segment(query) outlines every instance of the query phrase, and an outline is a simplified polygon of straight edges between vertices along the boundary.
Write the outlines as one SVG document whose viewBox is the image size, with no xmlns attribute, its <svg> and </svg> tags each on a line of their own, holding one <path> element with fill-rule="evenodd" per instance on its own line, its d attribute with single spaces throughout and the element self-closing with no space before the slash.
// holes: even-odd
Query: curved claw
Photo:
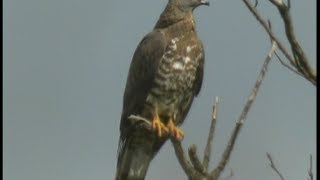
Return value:
<svg viewBox="0 0 320 180">
<path fill-rule="evenodd" d="M 170 119 L 167 125 L 167 127 L 171 135 L 177 140 L 182 140 L 184 136 L 184 132 L 179 128 L 175 126 L 172 120 L 173 119 Z"/>
<path fill-rule="evenodd" d="M 152 122 L 152 127 L 156 132 L 158 136 L 159 137 L 160 137 L 164 134 L 169 132 L 168 128 L 163 124 L 158 116 L 155 116 L 155 117 Z"/>
</svg>

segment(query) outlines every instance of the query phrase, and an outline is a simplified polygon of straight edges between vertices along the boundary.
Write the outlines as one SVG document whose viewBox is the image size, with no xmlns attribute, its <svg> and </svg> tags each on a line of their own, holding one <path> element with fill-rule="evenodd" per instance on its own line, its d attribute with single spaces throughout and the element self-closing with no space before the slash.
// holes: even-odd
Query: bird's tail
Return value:
<svg viewBox="0 0 320 180">
<path fill-rule="evenodd" d="M 154 136 L 149 133 L 147 135 L 141 132 L 127 137 L 124 141 L 120 140 L 119 146 L 116 180 L 144 180 L 150 163 L 161 147 L 166 140 L 159 140 Z"/>
</svg>

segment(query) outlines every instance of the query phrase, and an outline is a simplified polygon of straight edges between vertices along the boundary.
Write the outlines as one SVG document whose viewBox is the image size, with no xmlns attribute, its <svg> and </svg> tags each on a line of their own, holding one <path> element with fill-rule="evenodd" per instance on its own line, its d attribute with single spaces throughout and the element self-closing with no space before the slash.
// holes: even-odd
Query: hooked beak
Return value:
<svg viewBox="0 0 320 180">
<path fill-rule="evenodd" d="M 210 4 L 208 0 L 202 0 L 200 1 L 201 5 L 204 5 L 209 6 Z"/>
</svg>

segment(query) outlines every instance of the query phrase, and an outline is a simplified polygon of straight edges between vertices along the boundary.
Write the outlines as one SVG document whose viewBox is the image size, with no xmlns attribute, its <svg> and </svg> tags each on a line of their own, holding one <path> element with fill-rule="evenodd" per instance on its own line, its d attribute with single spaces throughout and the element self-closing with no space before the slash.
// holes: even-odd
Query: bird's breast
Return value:
<svg viewBox="0 0 320 180">
<path fill-rule="evenodd" d="M 175 101 L 183 101 L 184 96 L 189 96 L 192 91 L 196 77 L 196 73 L 199 66 L 199 62 L 203 55 L 197 42 L 191 38 L 183 36 L 175 37 L 171 39 L 167 48 L 160 61 L 154 81 L 154 85 L 151 90 L 151 94 L 156 97 L 160 97 L 168 103 Z"/>
<path fill-rule="evenodd" d="M 183 36 L 181 37 L 176 37 L 172 38 L 160 62 L 156 76 L 155 81 L 156 86 L 160 87 L 165 91 L 184 91 L 192 88 L 196 77 L 196 72 L 199 65 L 199 62 L 203 54 L 199 51 L 199 47 L 197 43 L 193 39 L 189 39 Z"/>
</svg>

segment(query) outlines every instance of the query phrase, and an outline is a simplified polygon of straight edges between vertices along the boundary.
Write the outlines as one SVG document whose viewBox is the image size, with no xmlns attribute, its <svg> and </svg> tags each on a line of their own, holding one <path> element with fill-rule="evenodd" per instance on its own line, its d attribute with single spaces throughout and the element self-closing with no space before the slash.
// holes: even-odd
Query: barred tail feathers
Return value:
<svg viewBox="0 0 320 180">
<path fill-rule="evenodd" d="M 116 179 L 117 180 L 144 180 L 149 164 L 152 159 L 152 154 L 145 152 L 144 148 L 142 147 L 138 147 L 134 148 L 130 145 L 130 141 L 129 144 L 125 144 L 122 150 L 119 155 L 118 160 Z"/>
<path fill-rule="evenodd" d="M 132 136 L 128 136 L 128 138 L 123 141 L 120 140 L 119 150 L 118 155 L 118 162 L 117 167 L 116 180 L 144 180 L 151 161 L 155 156 L 159 150 L 166 140 L 166 138 L 160 139 L 153 135 L 150 135 L 150 132 L 147 134 L 142 133 L 140 129 L 141 132 L 132 134 Z"/>
</svg>

